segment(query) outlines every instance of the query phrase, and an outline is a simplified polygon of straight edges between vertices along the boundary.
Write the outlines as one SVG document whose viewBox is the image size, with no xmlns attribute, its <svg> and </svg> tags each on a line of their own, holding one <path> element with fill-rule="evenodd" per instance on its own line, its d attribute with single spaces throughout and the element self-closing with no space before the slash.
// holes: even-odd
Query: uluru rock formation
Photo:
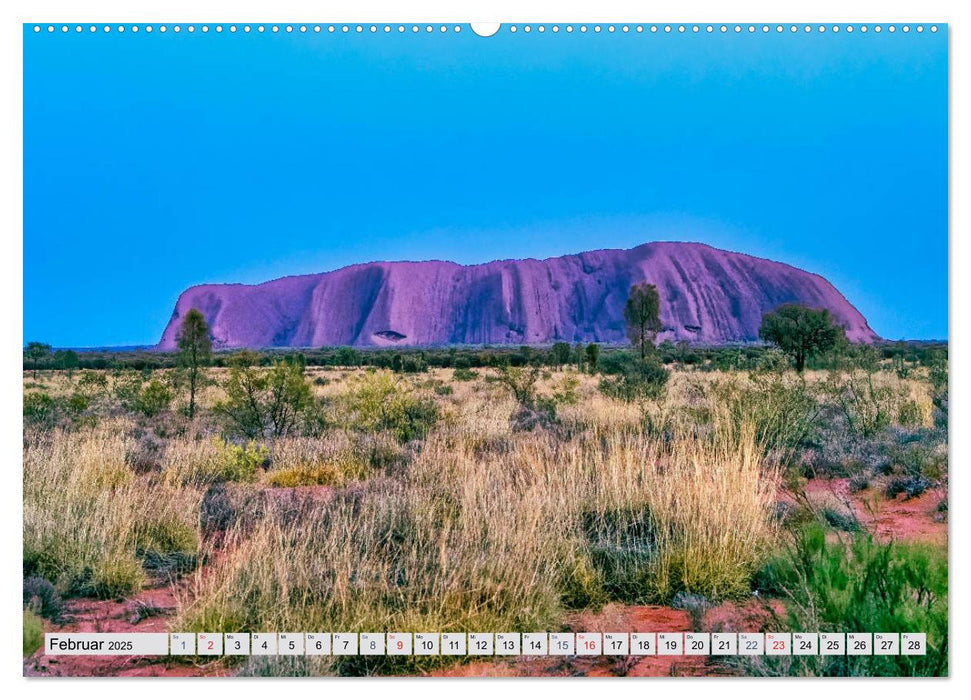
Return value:
<svg viewBox="0 0 971 700">
<path fill-rule="evenodd" d="M 860 313 L 823 277 L 780 263 L 695 243 L 654 242 L 628 250 L 600 250 L 541 260 L 507 260 L 467 266 L 449 262 L 378 262 L 354 265 L 326 273 L 287 277 L 255 285 L 213 284 L 194 286 L 182 293 L 158 346 L 161 350 L 173 350 L 180 321 L 189 308 L 198 308 L 207 319 L 215 348 L 489 344 L 541 344 L 559 341 L 625 343 L 623 308 L 632 285 L 646 280 L 659 288 L 663 329 L 658 339 L 708 344 L 756 341 L 763 313 L 787 302 L 828 309 L 853 343 L 879 340 Z"/>
</svg>

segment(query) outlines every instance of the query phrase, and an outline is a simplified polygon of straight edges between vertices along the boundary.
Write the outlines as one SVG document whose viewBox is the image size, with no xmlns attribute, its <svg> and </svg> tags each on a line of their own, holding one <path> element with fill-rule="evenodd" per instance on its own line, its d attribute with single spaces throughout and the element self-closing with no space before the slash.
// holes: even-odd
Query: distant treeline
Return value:
<svg viewBox="0 0 971 700">
<path fill-rule="evenodd" d="M 546 346 L 504 346 L 417 348 L 354 348 L 350 347 L 294 348 L 274 348 L 248 352 L 249 362 L 267 367 L 278 359 L 291 358 L 308 367 L 376 367 L 411 373 L 438 367 L 462 369 L 513 366 L 575 367 L 582 371 L 614 372 L 632 352 L 629 346 L 586 344 L 571 345 L 564 342 Z M 147 370 L 171 368 L 177 365 L 177 353 L 142 350 L 101 350 L 83 351 L 42 349 L 40 343 L 31 343 L 24 355 L 23 369 L 29 371 L 58 369 Z M 836 350 L 807 361 L 807 369 L 849 369 L 889 363 L 899 367 L 936 366 L 947 362 L 947 342 L 909 341 L 864 345 L 843 344 Z M 770 369 L 781 365 L 778 350 L 762 344 L 710 347 L 691 346 L 687 343 L 664 342 L 657 346 L 657 356 L 663 364 L 715 371 Z M 226 366 L 238 351 L 213 352 L 212 366 Z"/>
</svg>

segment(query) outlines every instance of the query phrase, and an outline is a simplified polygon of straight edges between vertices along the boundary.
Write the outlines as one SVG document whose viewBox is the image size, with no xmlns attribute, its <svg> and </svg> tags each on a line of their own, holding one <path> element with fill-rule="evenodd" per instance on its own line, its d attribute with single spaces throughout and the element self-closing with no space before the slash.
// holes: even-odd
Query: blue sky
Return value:
<svg viewBox="0 0 971 700">
<path fill-rule="evenodd" d="M 24 27 L 24 339 L 75 347 L 156 343 L 183 288 L 203 282 L 254 282 L 374 260 L 445 259 L 471 264 L 500 258 L 545 257 L 597 248 L 628 248 L 652 240 L 690 240 L 786 262 L 827 276 L 886 338 L 947 338 L 947 33 L 685 34 L 507 33 L 481 39 L 470 32 L 421 34 L 120 33 L 36 33 Z"/>
</svg>

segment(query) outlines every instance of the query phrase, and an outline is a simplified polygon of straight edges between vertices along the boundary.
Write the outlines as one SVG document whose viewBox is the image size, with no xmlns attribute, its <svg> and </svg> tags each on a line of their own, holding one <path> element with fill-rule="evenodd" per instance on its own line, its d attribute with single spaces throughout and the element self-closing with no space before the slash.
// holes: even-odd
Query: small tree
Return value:
<svg viewBox="0 0 971 700">
<path fill-rule="evenodd" d="M 585 350 L 586 362 L 588 370 L 593 375 L 597 370 L 600 352 L 600 346 L 595 343 L 591 343 L 586 346 Z"/>
<path fill-rule="evenodd" d="M 54 362 L 56 367 L 63 370 L 66 370 L 69 378 L 72 378 L 75 370 L 80 366 L 80 362 L 78 354 L 73 350 L 60 350 L 54 353 Z"/>
<path fill-rule="evenodd" d="M 215 412 L 226 417 L 232 428 L 250 439 L 259 439 L 267 436 L 282 437 L 294 431 L 304 413 L 313 403 L 312 391 L 304 376 L 303 366 L 291 359 L 275 361 L 270 369 L 266 369 L 250 366 L 248 353 L 240 353 L 231 360 L 230 376 L 224 386 L 227 398 L 213 407 Z"/>
<path fill-rule="evenodd" d="M 833 322 L 828 309 L 813 309 L 799 304 L 785 304 L 763 315 L 759 333 L 761 339 L 777 346 L 794 361 L 796 371 L 801 373 L 804 369 L 807 359 L 817 354 L 826 352 L 836 347 L 840 341 L 845 339 L 845 329 Z"/>
<path fill-rule="evenodd" d="M 628 299 L 624 309 L 624 318 L 627 325 L 627 334 L 630 341 L 635 347 L 639 348 L 641 360 L 645 360 L 649 347 L 653 347 L 653 342 L 656 335 L 662 328 L 660 317 L 660 297 L 655 285 L 644 282 L 631 287 Z"/>
<path fill-rule="evenodd" d="M 193 308 L 186 313 L 177 335 L 177 343 L 179 350 L 179 364 L 187 370 L 190 398 L 188 410 L 188 416 L 190 420 L 194 418 L 196 392 L 204 371 L 203 368 L 209 364 L 211 353 L 211 341 L 205 319 L 197 309 Z"/>
<path fill-rule="evenodd" d="M 557 367 L 561 367 L 566 364 L 569 363 L 571 355 L 571 346 L 565 342 L 557 342 L 552 345 L 551 352 L 553 362 Z"/>
<path fill-rule="evenodd" d="M 334 365 L 345 367 L 358 366 L 361 364 L 361 353 L 354 348 L 347 346 L 340 346 L 337 350 L 334 357 Z"/>
<path fill-rule="evenodd" d="M 30 360 L 33 364 L 33 378 L 37 379 L 37 373 L 38 365 L 42 360 L 46 359 L 51 355 L 52 349 L 50 345 L 45 343 L 33 341 L 27 344 L 24 350 L 24 355 L 25 359 Z"/>
</svg>

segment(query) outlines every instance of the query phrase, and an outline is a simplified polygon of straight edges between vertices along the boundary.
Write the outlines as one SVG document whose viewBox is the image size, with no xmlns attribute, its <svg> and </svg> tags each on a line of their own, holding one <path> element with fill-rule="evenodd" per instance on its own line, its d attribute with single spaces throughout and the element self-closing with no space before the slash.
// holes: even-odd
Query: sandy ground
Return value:
<svg viewBox="0 0 971 700">
<path fill-rule="evenodd" d="M 435 671 L 429 675 L 458 677 L 559 676 L 694 676 L 729 675 L 733 671 L 716 658 L 682 656 L 608 657 L 522 657 L 474 661 Z M 932 489 L 918 498 L 888 500 L 875 487 L 850 495 L 848 479 L 812 480 L 805 485 L 805 494 L 815 505 L 850 505 L 857 517 L 878 539 L 920 541 L 947 545 L 947 525 L 935 508 L 944 494 Z M 67 615 L 63 625 L 46 624 L 46 631 L 103 632 L 167 632 L 180 597 L 188 594 L 184 582 L 160 583 L 126 600 L 74 599 L 67 601 Z M 222 659 L 202 664 L 179 659 L 160 661 L 158 657 L 47 657 L 41 650 L 24 660 L 24 674 L 30 676 L 213 676 L 232 675 L 232 669 Z M 574 614 L 566 624 L 573 631 L 627 632 L 642 631 L 664 632 L 691 631 L 691 621 L 686 611 L 660 606 L 628 606 L 611 603 L 599 611 Z M 705 612 L 703 623 L 704 630 L 761 631 L 771 621 L 772 612 L 781 613 L 781 602 L 752 599 L 743 603 L 726 603 Z M 277 497 L 298 499 L 309 495 L 302 489 L 281 489 Z M 147 617 L 135 614 L 147 606 L 153 613 Z"/>
</svg>

